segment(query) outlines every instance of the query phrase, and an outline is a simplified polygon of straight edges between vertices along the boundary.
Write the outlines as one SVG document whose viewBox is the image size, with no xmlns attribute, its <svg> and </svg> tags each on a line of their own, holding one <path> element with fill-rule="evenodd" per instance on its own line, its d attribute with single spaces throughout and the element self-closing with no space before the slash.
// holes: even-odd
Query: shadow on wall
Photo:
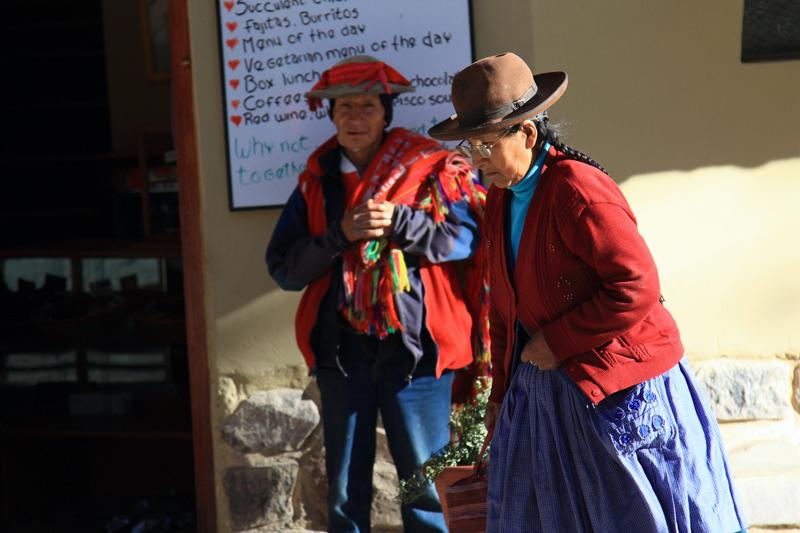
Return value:
<svg viewBox="0 0 800 533">
<path fill-rule="evenodd" d="M 601 162 L 619 183 L 632 176 L 670 170 L 685 170 L 720 165 L 754 168 L 768 162 L 800 156 L 800 60 L 742 64 L 743 1 L 711 0 L 694 9 L 684 9 L 672 2 L 648 3 L 600 3 L 589 5 L 548 0 L 499 0 L 490 3 L 472 2 L 476 33 L 476 58 L 511 49 L 525 59 L 536 73 L 562 69 L 569 73 L 569 87 L 564 97 L 551 110 L 553 120 L 568 123 L 566 141 Z"/>
<path fill-rule="evenodd" d="M 717 77 L 709 73 L 710 81 L 686 76 L 642 79 L 634 78 L 624 83 L 615 83 L 613 74 L 583 70 L 571 77 L 570 89 L 552 114 L 554 122 L 563 121 L 566 132 L 565 139 L 568 144 L 585 151 L 606 167 L 617 182 L 622 182 L 632 176 L 672 170 L 688 170 L 723 165 L 752 169 L 766 163 L 800 156 L 800 131 L 796 126 L 800 117 L 800 64 L 792 61 L 794 72 L 785 71 L 779 76 L 770 76 L 769 86 L 747 90 L 732 87 L 736 82 L 715 81 Z M 759 69 L 768 69 L 769 65 L 748 65 L 739 67 L 757 79 Z"/>
</svg>

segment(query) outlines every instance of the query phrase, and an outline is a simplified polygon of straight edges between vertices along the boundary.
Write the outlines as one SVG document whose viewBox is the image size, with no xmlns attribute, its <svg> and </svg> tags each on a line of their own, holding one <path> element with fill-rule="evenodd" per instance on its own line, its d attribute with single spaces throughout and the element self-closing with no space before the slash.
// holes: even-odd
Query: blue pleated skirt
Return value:
<svg viewBox="0 0 800 533">
<path fill-rule="evenodd" d="M 664 374 L 611 396 L 595 407 L 562 370 L 542 371 L 529 364 L 519 364 L 505 397 L 491 443 L 488 500 L 488 532 L 566 532 L 570 533 L 597 532 L 649 533 L 684 532 L 734 533 L 746 528 L 746 521 L 736 495 L 717 423 L 685 359 Z"/>
</svg>

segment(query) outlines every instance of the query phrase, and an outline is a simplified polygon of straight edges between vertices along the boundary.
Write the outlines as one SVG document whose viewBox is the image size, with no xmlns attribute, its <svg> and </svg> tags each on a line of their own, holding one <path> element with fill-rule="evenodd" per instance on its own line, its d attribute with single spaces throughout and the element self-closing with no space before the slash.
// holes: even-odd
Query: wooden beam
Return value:
<svg viewBox="0 0 800 533">
<path fill-rule="evenodd" d="M 197 532 L 202 533 L 216 533 L 216 507 L 210 396 L 210 378 L 205 301 L 205 271 L 202 236 L 202 209 L 197 154 L 197 137 L 195 124 L 191 57 L 187 0 L 169 0 L 169 23 L 175 144 L 179 182 L 179 201 L 185 296 L 185 303 L 191 401 L 197 522 Z"/>
</svg>

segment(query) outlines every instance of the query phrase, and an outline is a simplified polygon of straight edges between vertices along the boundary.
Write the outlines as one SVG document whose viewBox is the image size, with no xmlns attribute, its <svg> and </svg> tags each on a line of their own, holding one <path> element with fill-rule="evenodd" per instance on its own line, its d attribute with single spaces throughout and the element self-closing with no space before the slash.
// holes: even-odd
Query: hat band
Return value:
<svg viewBox="0 0 800 533">
<path fill-rule="evenodd" d="M 460 111 L 457 115 L 459 124 L 461 128 L 469 128 L 479 126 L 495 120 L 504 117 L 520 108 L 532 98 L 537 92 L 537 86 L 533 82 L 519 98 L 503 105 L 488 109 L 480 109 L 473 111 Z"/>
<path fill-rule="evenodd" d="M 359 88 L 358 90 L 352 90 L 350 94 L 367 94 L 375 84 L 380 84 L 385 94 L 393 94 L 392 86 L 402 86 L 407 87 L 411 86 L 411 82 L 390 66 L 380 61 L 362 61 L 335 65 L 322 73 L 319 79 L 306 96 L 310 109 L 314 111 L 322 106 L 320 93 L 329 92 L 338 87 Z M 330 94 L 323 96 L 334 97 Z"/>
</svg>

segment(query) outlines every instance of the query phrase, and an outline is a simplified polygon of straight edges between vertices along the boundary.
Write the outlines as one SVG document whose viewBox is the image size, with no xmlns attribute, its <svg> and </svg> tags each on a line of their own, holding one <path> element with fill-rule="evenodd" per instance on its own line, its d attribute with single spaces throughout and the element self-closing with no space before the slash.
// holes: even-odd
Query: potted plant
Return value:
<svg viewBox="0 0 800 533">
<path fill-rule="evenodd" d="M 455 404 L 451 412 L 450 423 L 451 441 L 428 459 L 421 467 L 414 476 L 400 480 L 400 498 L 406 504 L 421 496 L 430 484 L 434 482 L 445 512 L 444 487 L 472 474 L 486 436 L 486 431 L 483 421 L 490 390 L 490 380 L 486 377 L 475 380 L 474 393 L 468 401 L 462 404 Z"/>
</svg>

